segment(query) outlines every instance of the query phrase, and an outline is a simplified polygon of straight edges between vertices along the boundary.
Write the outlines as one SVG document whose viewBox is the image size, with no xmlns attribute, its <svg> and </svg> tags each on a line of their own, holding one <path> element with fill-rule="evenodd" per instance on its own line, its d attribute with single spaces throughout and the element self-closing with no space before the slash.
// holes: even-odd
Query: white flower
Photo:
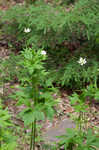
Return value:
<svg viewBox="0 0 99 150">
<path fill-rule="evenodd" d="M 41 51 L 42 56 L 43 55 L 46 55 L 46 51 L 42 50 L 44 51 Z"/>
<path fill-rule="evenodd" d="M 80 65 L 83 65 L 87 63 L 86 58 L 83 58 L 81 56 L 78 62 Z"/>
<path fill-rule="evenodd" d="M 26 33 L 28 33 L 32 30 L 29 28 L 25 28 L 24 31 Z"/>
</svg>

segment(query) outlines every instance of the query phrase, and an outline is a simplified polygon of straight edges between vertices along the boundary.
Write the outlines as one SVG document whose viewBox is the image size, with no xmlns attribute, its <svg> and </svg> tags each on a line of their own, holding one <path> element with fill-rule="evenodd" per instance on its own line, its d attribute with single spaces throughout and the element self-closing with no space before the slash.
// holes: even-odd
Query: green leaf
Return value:
<svg viewBox="0 0 99 150">
<path fill-rule="evenodd" d="M 69 97 L 71 101 L 71 105 L 73 105 L 77 103 L 75 102 L 79 102 L 79 95 L 77 93 L 73 93 L 75 94 L 72 94 L 72 96 L 69 96 Z"/>
<path fill-rule="evenodd" d="M 25 109 L 22 111 L 21 111 L 20 115 L 23 119 L 25 125 L 29 125 L 33 123 L 31 122 L 33 122 L 35 118 L 34 119 L 34 114 L 33 110 L 29 109 L 31 108 L 27 108 Z"/>
<path fill-rule="evenodd" d="M 44 120 L 45 119 L 45 115 L 44 114 L 41 110 L 43 109 L 39 107 L 39 109 L 37 109 L 38 107 L 37 105 L 35 108 L 31 109 L 32 108 L 27 108 L 23 110 L 20 114 L 21 118 L 22 117 L 25 124 L 25 125 L 29 125 L 34 122 L 35 118 L 37 120 Z M 40 106 L 40 105 L 39 104 L 39 106 Z"/>
<path fill-rule="evenodd" d="M 94 98 L 97 100 L 99 100 L 99 90 L 97 91 L 96 92 Z"/>
</svg>

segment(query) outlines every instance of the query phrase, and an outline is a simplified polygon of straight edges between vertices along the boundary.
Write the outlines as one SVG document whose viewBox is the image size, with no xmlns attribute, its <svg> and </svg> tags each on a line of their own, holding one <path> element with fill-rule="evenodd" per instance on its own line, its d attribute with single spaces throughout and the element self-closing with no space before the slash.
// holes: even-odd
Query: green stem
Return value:
<svg viewBox="0 0 99 150">
<path fill-rule="evenodd" d="M 0 149 L 1 147 L 1 140 L 0 142 Z"/>
<path fill-rule="evenodd" d="M 2 145 L 2 142 L 1 138 L 2 138 L 1 136 L 0 141 L 0 149 Z M 1 126 L 0 129 L 0 134 L 2 137 L 1 129 Z"/>
<path fill-rule="evenodd" d="M 95 84 L 94 82 L 95 85 L 96 90 L 97 88 L 97 77 L 95 77 Z"/>
<path fill-rule="evenodd" d="M 34 120 L 33 133 L 33 150 L 35 150 L 36 142 L 36 119 Z"/>
<path fill-rule="evenodd" d="M 81 125 L 82 113 L 80 111 L 79 116 L 79 129 L 81 132 Z"/>
<path fill-rule="evenodd" d="M 4 87 L 5 89 L 4 83 L 3 81 L 3 99 L 5 100 Z"/>
<path fill-rule="evenodd" d="M 36 119 L 35 117 L 33 124 L 33 145 L 32 143 L 33 147 L 33 150 L 35 150 L 36 144 Z M 38 98 L 38 88 L 36 84 L 34 86 L 33 84 L 34 96 L 34 107 L 37 105 L 38 101 L 37 102 Z"/>
<path fill-rule="evenodd" d="M 33 124 L 32 122 L 32 126 L 31 137 L 30 146 L 30 150 L 32 150 L 33 143 L 32 138 L 33 140 Z"/>
</svg>

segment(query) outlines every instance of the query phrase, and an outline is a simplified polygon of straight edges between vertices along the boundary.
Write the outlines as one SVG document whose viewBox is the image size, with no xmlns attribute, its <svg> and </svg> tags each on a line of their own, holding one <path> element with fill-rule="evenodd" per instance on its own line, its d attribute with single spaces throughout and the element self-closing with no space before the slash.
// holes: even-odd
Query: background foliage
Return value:
<svg viewBox="0 0 99 150">
<path fill-rule="evenodd" d="M 79 88 L 94 81 L 94 79 L 98 78 L 98 70 L 99 66 L 98 61 L 98 54 L 99 34 L 99 30 L 98 26 L 99 20 L 99 9 L 98 0 L 80 0 L 76 1 L 70 1 L 69 5 L 62 1 L 59 3 L 55 1 L 47 3 L 39 1 L 36 2 L 31 5 L 20 5 L 19 4 L 13 7 L 1 15 L 1 21 L 3 25 L 2 28 L 4 34 L 8 35 L 9 41 L 14 47 L 18 45 L 21 49 L 26 46 L 31 46 L 33 43 L 37 47 L 42 47 L 46 49 L 49 55 L 47 63 L 47 67 L 51 72 L 52 77 L 50 77 L 50 81 L 54 83 L 61 84 L 62 86 L 66 86 L 71 88 L 75 85 Z M 77 63 L 77 61 L 81 56 L 87 58 L 87 64 L 81 68 Z M 29 28 L 30 32 L 25 34 L 24 30 L 25 28 Z"/>
</svg>

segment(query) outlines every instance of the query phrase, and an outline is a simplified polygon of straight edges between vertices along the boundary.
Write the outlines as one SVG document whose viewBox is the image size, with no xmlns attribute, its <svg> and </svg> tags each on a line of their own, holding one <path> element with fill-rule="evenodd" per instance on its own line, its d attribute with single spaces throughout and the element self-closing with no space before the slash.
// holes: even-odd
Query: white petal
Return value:
<svg viewBox="0 0 99 150">
<path fill-rule="evenodd" d="M 25 28 L 24 31 L 26 33 L 28 33 L 32 30 L 29 28 Z"/>
<path fill-rule="evenodd" d="M 80 65 L 83 65 L 87 63 L 86 58 L 83 59 L 81 56 L 78 62 Z"/>
<path fill-rule="evenodd" d="M 84 58 L 80 57 L 80 61 L 84 60 L 82 59 Z"/>
<path fill-rule="evenodd" d="M 46 55 L 46 51 L 42 50 L 44 51 L 41 51 L 42 56 L 43 55 Z"/>
</svg>

